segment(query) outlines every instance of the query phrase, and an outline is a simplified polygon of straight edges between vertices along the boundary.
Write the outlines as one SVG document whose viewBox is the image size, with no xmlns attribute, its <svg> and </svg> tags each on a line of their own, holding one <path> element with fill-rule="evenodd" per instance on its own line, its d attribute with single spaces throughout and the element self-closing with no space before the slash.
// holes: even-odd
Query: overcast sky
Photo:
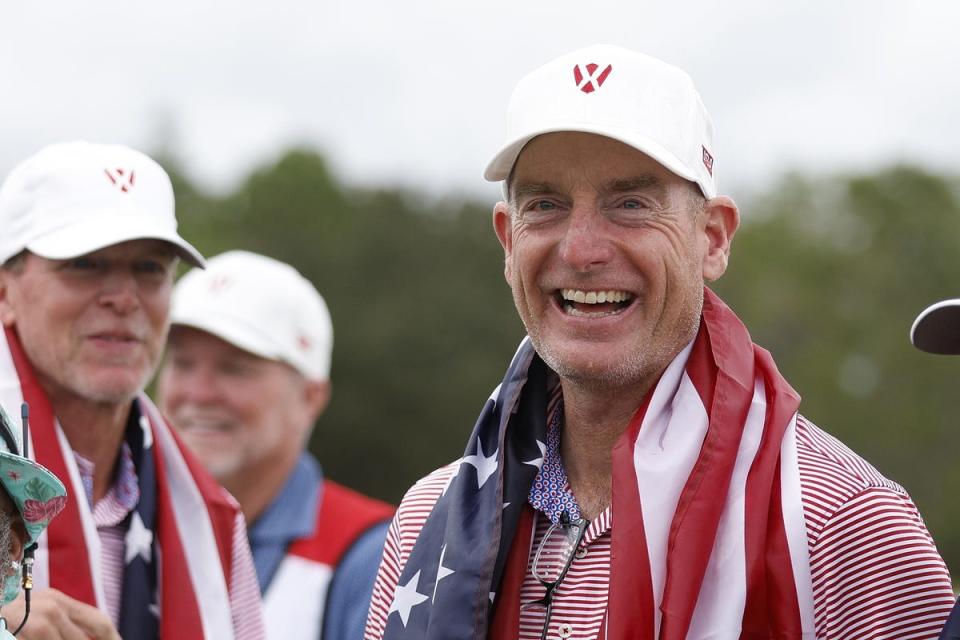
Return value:
<svg viewBox="0 0 960 640">
<path fill-rule="evenodd" d="M 761 188 L 785 169 L 865 171 L 895 161 L 914 161 L 941 173 L 960 174 L 960 0 L 844 0 L 779 3 L 757 0 L 694 2 L 523 0 L 412 0 L 249 1 L 167 0 L 150 4 L 116 0 L 3 2 L 0 18 L 0 175 L 46 143 L 76 138 L 125 143 L 150 151 L 162 142 L 177 148 L 190 173 L 209 188 L 226 189 L 295 142 L 323 150 L 338 174 L 350 182 L 401 184 L 438 192 L 497 193 L 480 175 L 502 138 L 506 103 L 516 79 L 559 54 L 597 42 L 618 44 L 652 54 L 687 70 L 693 77 L 715 121 L 717 170 L 721 191 L 736 193 Z"/>
</svg>

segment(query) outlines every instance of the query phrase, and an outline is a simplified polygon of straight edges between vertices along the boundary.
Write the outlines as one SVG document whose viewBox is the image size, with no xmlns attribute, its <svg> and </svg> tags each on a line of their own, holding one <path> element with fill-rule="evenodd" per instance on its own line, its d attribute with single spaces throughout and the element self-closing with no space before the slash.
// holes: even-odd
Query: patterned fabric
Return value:
<svg viewBox="0 0 960 640">
<path fill-rule="evenodd" d="M 685 411 L 684 390 L 689 383 L 709 407 L 712 395 L 703 391 L 703 371 L 695 367 L 704 343 L 698 338 L 680 384 L 659 384 L 650 403 L 651 421 L 642 420 L 635 447 L 618 447 L 614 452 L 614 498 L 612 512 L 618 514 L 616 527 L 609 527 L 614 554 L 618 540 L 646 539 L 649 552 L 638 558 L 620 553 L 613 568 L 608 559 L 588 548 L 585 559 L 575 559 L 565 581 L 590 575 L 588 581 L 600 587 L 591 591 L 558 589 L 554 607 L 569 605 L 570 620 L 586 628 L 584 637 L 651 637 L 641 625 L 616 626 L 617 598 L 637 602 L 638 589 L 625 586 L 624 573 L 651 576 L 658 610 L 669 612 L 694 609 L 688 633 L 673 618 L 659 627 L 659 637 L 687 637 L 800 638 L 934 638 L 952 603 L 948 573 L 908 496 L 842 445 L 825 447 L 827 436 L 801 418 L 790 420 L 775 448 L 763 440 L 765 418 L 756 423 L 748 417 L 743 437 L 752 442 L 755 455 L 778 461 L 775 473 L 767 477 L 780 504 L 774 501 L 768 526 L 751 524 L 749 512 L 759 504 L 755 470 L 749 456 L 738 455 L 730 485 L 745 493 L 732 503 L 747 507 L 747 520 L 739 519 L 740 543 L 728 515 L 716 530 L 714 545 L 700 544 L 691 551 L 719 549 L 723 558 L 733 558 L 733 568 L 715 564 L 713 558 L 697 599 L 683 601 L 684 589 L 672 593 L 663 562 L 669 538 L 677 534 L 669 515 L 683 509 L 685 487 L 678 488 L 673 503 L 657 504 L 657 496 L 672 490 L 652 473 L 665 461 L 664 452 L 677 451 L 673 439 L 697 423 L 694 413 L 676 422 L 655 420 L 665 409 Z M 518 515 L 507 560 L 498 552 L 497 561 L 509 565 L 494 595 L 494 623 L 488 636 L 487 619 L 477 617 L 478 608 L 442 598 L 458 573 L 465 571 L 477 594 L 484 588 L 483 575 L 452 551 L 450 525 L 431 565 L 418 552 L 431 547 L 431 523 L 441 518 L 459 523 L 467 536 L 472 522 L 491 528 L 502 525 L 505 537 L 511 508 L 509 482 L 504 479 L 502 520 L 483 514 L 475 502 L 459 509 L 449 503 L 462 483 L 481 490 L 494 472 L 509 479 L 511 459 L 536 467 L 541 461 L 531 448 L 511 456 L 512 435 L 501 431 L 499 440 L 479 438 L 477 428 L 463 458 L 417 483 L 404 499 L 389 532 L 364 637 L 370 640 L 386 637 L 420 637 L 527 637 L 529 612 L 514 611 L 519 626 L 497 625 L 507 608 L 519 608 L 538 527 Z M 544 448 L 544 434 L 525 400 L 509 394 L 517 379 L 517 361 L 525 354 L 522 348 L 483 416 L 512 416 L 509 422 L 541 437 L 532 445 Z M 777 554 L 790 560 L 778 570 L 793 582 L 800 627 L 787 632 L 769 629 L 791 618 L 782 614 L 784 580 L 778 582 L 771 565 L 752 564 L 750 551 L 765 534 L 779 540 Z M 853 510 L 867 518 L 878 517 L 878 531 L 887 520 L 901 529 L 898 537 L 879 535 L 879 540 L 865 546 L 865 531 L 844 523 L 846 488 L 859 487 L 860 494 L 851 491 Z M 641 524 L 618 499 L 617 468 L 632 456 L 637 461 L 635 486 L 645 504 Z M 906 590 L 885 580 L 864 591 L 858 567 L 863 560 L 881 572 L 902 576 L 911 586 Z M 711 341 L 726 309 L 707 291 L 704 323 Z M 770 384 L 755 385 L 749 413 L 776 414 L 776 402 L 769 406 Z M 744 561 L 766 574 L 766 601 L 742 581 Z M 450 632 L 436 612 L 442 607 L 476 628 Z M 824 514 L 836 535 L 810 536 L 819 508 Z M 693 467 L 698 451 L 711 449 L 708 429 L 693 443 Z M 535 391 L 536 361 L 531 359 L 524 394 Z M 611 624 L 594 636 L 590 627 L 605 617 Z M 906 541 L 904 563 L 889 562 Z M 474 555 L 492 559 L 481 544 L 474 544 Z M 836 492 L 831 476 L 842 479 L 845 492 Z M 731 355 L 712 346 L 714 357 L 723 360 Z M 738 333 L 725 324 L 720 336 Z M 719 378 L 730 372 L 730 367 L 719 366 Z M 548 412 L 541 412 L 538 423 L 544 426 Z M 426 634 L 418 620 L 428 618 Z M 710 625 L 721 618 L 729 627 Z M 511 593 L 513 578 L 522 586 Z M 763 361 L 765 352 L 753 350 Z M 609 607 L 601 600 L 609 593 Z M 756 569 L 745 572 L 755 579 Z"/>
<path fill-rule="evenodd" d="M 546 448 L 543 457 L 542 465 L 533 482 L 528 497 L 529 503 L 547 516 L 552 523 L 557 524 L 565 511 L 572 520 L 581 518 L 580 508 L 569 486 L 567 476 L 560 455 L 560 422 L 563 412 L 562 402 L 554 409 L 548 425 Z"/>
<path fill-rule="evenodd" d="M 138 612 L 125 615 L 160 616 L 156 634 L 163 637 L 232 639 L 236 637 L 230 590 L 234 585 L 232 569 L 236 541 L 233 535 L 239 511 L 235 502 L 205 473 L 186 451 L 150 401 L 143 395 L 135 402 L 142 416 L 133 430 L 142 440 L 128 440 L 135 466 L 139 464 L 140 500 L 125 526 L 123 596 L 137 599 Z M 7 330 L 0 348 L 0 400 L 9 405 L 26 400 L 31 406 L 33 453 L 73 487 L 63 512 L 41 540 L 35 571 L 37 589 L 52 585 L 73 598 L 104 609 L 106 600 L 100 556 L 90 551 L 100 547 L 90 508 L 84 499 L 83 483 L 69 445 L 54 416 L 50 402 L 38 382 L 13 330 Z M 240 616 L 249 626 L 242 635 L 259 639 L 264 635 L 256 599 L 250 616 Z M 127 632 L 148 639 L 150 624 Z M 129 566 L 141 564 L 142 570 L 134 568 L 130 576 L 139 586 L 127 582 Z M 147 591 L 144 597 L 127 596 L 128 589 Z M 150 605 L 153 597 L 159 597 L 158 607 Z M 158 559 L 163 565 L 150 568 Z M 120 627 L 127 626 L 121 614 Z"/>
<path fill-rule="evenodd" d="M 692 345 L 676 358 L 644 401 L 613 451 L 612 507 L 621 526 L 613 529 L 612 552 L 630 569 L 612 573 L 608 619 L 603 626 L 611 637 L 683 639 L 689 630 L 709 627 L 722 634 L 726 628 L 799 639 L 813 626 L 812 615 L 803 606 L 809 599 L 809 575 L 795 570 L 807 566 L 787 541 L 802 535 L 802 523 L 784 516 L 799 511 L 799 494 L 780 495 L 780 449 L 800 401 L 776 370 L 768 354 L 751 343 L 744 327 L 728 308 L 707 289 L 699 335 Z M 386 623 L 384 638 L 486 638 L 492 607 L 488 592 L 495 593 L 496 607 L 492 637 L 516 637 L 519 623 L 518 596 L 525 569 L 531 531 L 518 534 L 521 513 L 541 460 L 535 453 L 545 438 L 548 370 L 525 340 L 495 396 L 487 404 L 472 435 L 457 476 L 431 513 L 400 577 Z M 724 607 L 697 606 L 724 598 Z M 508 556 L 521 561 L 508 566 Z"/>
<path fill-rule="evenodd" d="M 810 555 L 820 559 L 813 580 L 816 638 L 826 640 L 861 640 L 865 638 L 935 639 L 954 602 L 949 575 L 911 501 L 899 486 L 882 477 L 865 461 L 801 416 L 796 423 L 797 459 Z M 389 530 L 364 639 L 381 639 L 400 569 L 405 565 L 427 517 L 460 465 L 457 461 L 434 472 L 414 485 L 405 497 Z M 554 637 L 558 637 L 560 624 L 566 623 L 572 631 L 571 639 L 599 637 L 591 634 L 605 615 L 609 581 L 609 534 L 592 540 L 585 558 L 575 558 L 564 582 L 554 597 Z M 846 526 L 838 529 L 839 535 L 820 536 L 820 532 L 836 518 L 842 522 L 850 507 L 865 519 L 899 530 L 899 537 L 890 539 L 886 545 L 870 544 L 870 532 Z M 529 607 L 522 611 L 519 640 L 538 639 L 543 620 L 543 608 Z M 862 588 L 864 567 L 880 567 L 893 576 L 876 582 L 867 577 L 870 589 Z M 537 580 L 527 574 L 519 601 L 524 603 L 539 596 Z M 546 517 L 537 521 L 537 532 L 545 531 Z M 536 546 L 530 548 L 528 563 Z"/>
</svg>

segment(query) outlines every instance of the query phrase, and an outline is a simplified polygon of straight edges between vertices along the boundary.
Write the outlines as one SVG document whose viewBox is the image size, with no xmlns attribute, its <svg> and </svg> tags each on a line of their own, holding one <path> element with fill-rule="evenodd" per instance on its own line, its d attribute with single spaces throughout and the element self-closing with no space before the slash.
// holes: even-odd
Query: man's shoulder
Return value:
<svg viewBox="0 0 960 640">
<path fill-rule="evenodd" d="M 796 425 L 796 437 L 797 459 L 802 500 L 811 542 L 817 540 L 823 528 L 837 512 L 858 499 L 864 502 L 863 508 L 870 510 L 890 497 L 899 502 L 909 502 L 909 496 L 902 486 L 887 478 L 872 465 L 842 442 L 799 414 Z"/>
<path fill-rule="evenodd" d="M 437 469 L 415 482 L 407 491 L 398 507 L 394 522 L 401 541 L 411 543 L 416 538 L 437 502 L 444 494 L 459 469 L 461 461 L 459 459 Z"/>
<path fill-rule="evenodd" d="M 820 428 L 802 415 L 797 416 L 797 451 L 802 483 L 811 484 L 830 483 L 833 492 L 842 493 L 858 493 L 868 488 L 884 488 L 900 493 L 906 493 L 902 486 L 888 479 L 871 464 L 838 439 Z"/>
</svg>

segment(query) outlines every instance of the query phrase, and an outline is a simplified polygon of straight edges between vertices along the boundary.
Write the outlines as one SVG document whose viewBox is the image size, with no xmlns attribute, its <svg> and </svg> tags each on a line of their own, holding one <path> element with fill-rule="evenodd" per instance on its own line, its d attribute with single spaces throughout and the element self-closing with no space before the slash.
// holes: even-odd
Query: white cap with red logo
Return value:
<svg viewBox="0 0 960 640">
<path fill-rule="evenodd" d="M 565 131 L 592 133 L 618 140 L 643 152 L 674 173 L 697 184 L 706 198 L 717 195 L 714 167 L 712 121 L 689 75 L 680 69 L 652 57 L 617 46 L 595 45 L 557 58 L 522 78 L 515 88 L 508 109 L 506 141 L 485 169 L 485 178 L 490 181 L 506 180 L 524 146 L 537 135 Z"/>
<path fill-rule="evenodd" d="M 230 251 L 209 259 L 205 270 L 194 269 L 183 276 L 174 289 L 171 311 L 171 324 L 196 328 L 211 334 L 245 351 L 266 359 L 286 362 L 310 380 L 323 381 L 328 380 L 333 338 L 332 322 L 325 301 L 312 284 L 290 265 L 262 255 L 245 251 Z"/>
<path fill-rule="evenodd" d="M 11 170 L 0 190 L 0 265 L 26 249 L 39 256 L 51 259 L 73 258 L 122 242 L 140 239 L 157 239 L 172 243 L 182 257 L 198 267 L 204 264 L 203 256 L 191 245 L 178 235 L 172 186 L 166 173 L 155 161 L 142 153 L 121 145 L 96 144 L 78 141 L 47 146 Z"/>
</svg>

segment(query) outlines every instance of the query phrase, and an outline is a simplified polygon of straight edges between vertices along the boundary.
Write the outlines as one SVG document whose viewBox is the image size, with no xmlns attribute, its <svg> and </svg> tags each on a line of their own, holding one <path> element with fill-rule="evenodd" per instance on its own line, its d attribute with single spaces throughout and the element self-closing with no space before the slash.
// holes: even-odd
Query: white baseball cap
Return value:
<svg viewBox="0 0 960 640">
<path fill-rule="evenodd" d="M 324 381 L 329 378 L 333 333 L 332 323 L 325 301 L 312 284 L 290 265 L 262 255 L 245 251 L 230 251 L 209 259 L 205 270 L 194 269 L 182 277 L 174 289 L 171 310 L 171 324 L 196 328 L 211 334 L 245 351 L 266 359 L 286 362 L 310 380 Z"/>
<path fill-rule="evenodd" d="M 99 144 L 77 141 L 47 146 L 14 168 L 0 187 L 0 265 L 25 249 L 48 259 L 74 258 L 122 242 L 139 239 L 159 239 L 173 244 L 184 259 L 196 266 L 204 265 L 203 255 L 177 234 L 173 190 L 168 176 L 157 163 L 144 154 L 124 146 Z"/>
<path fill-rule="evenodd" d="M 680 69 L 649 56 L 613 45 L 594 45 L 557 58 L 522 78 L 515 88 L 508 108 L 506 141 L 485 169 L 484 177 L 490 181 L 506 180 L 523 148 L 534 137 L 551 132 L 570 131 L 592 133 L 618 140 L 643 152 L 677 175 L 698 184 L 705 197 L 715 197 L 717 190 L 714 175 L 713 124 L 689 74 Z"/>
<path fill-rule="evenodd" d="M 949 355 L 960 355 L 960 299 L 948 299 L 936 303 L 923 310 L 915 320 L 911 328 L 910 335 L 911 342 L 919 349 L 931 353 Z"/>
</svg>

